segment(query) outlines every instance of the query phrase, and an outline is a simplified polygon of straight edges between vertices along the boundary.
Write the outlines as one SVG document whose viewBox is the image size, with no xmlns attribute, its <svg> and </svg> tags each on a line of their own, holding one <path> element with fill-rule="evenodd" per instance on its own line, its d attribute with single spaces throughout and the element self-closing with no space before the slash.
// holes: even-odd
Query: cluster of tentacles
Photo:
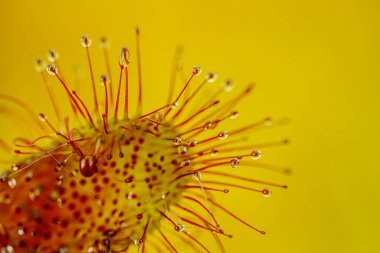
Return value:
<svg viewBox="0 0 380 253">
<path fill-rule="evenodd" d="M 103 90 L 97 91 L 90 54 L 91 38 L 82 36 L 82 45 L 85 49 L 90 71 L 94 110 L 90 109 L 77 92 L 71 91 L 58 66 L 58 54 L 52 50 L 48 53 L 49 66 L 41 59 L 36 60 L 36 67 L 48 89 L 57 119 L 56 125 L 43 114 L 36 114 L 20 99 L 0 94 L 0 99 L 24 109 L 31 118 L 29 126 L 39 132 L 37 138 L 20 137 L 15 139 L 12 146 L 0 141 L 2 152 L 12 160 L 6 162 L 9 166 L 0 170 L 0 252 L 127 252 L 137 248 L 142 252 L 180 252 L 183 245 L 196 251 L 210 251 L 194 231 L 204 230 L 212 233 L 222 252 L 221 236 L 232 237 L 224 231 L 215 214 L 216 210 L 227 213 L 231 218 L 261 234 L 265 232 L 247 223 L 215 200 L 214 194 L 227 194 L 232 187 L 253 191 L 268 197 L 271 193 L 271 187 L 287 188 L 285 186 L 236 175 L 236 170 L 230 170 L 240 165 L 257 167 L 281 171 L 277 167 L 258 162 L 263 148 L 286 144 L 286 140 L 263 143 L 245 144 L 244 134 L 254 129 L 266 128 L 272 124 L 269 118 L 230 130 L 220 129 L 224 121 L 236 119 L 238 112 L 232 109 L 251 92 L 255 85 L 250 84 L 234 97 L 222 103 L 218 100 L 221 94 L 232 89 L 232 82 L 228 80 L 222 83 L 217 90 L 199 103 L 194 101 L 206 84 L 216 82 L 217 76 L 213 71 L 202 77 L 201 67 L 194 67 L 188 77 L 175 59 L 168 103 L 149 113 L 142 113 L 142 91 L 139 34 L 137 29 L 137 49 L 138 83 L 137 112 L 133 117 L 129 113 L 129 50 L 122 47 L 119 59 L 119 77 L 113 80 L 108 57 L 108 41 L 104 38 L 100 39 L 104 53 L 107 73 L 99 78 Z M 51 86 L 51 82 L 57 82 L 68 99 L 68 104 L 72 110 L 71 116 L 63 117 Z M 178 95 L 174 96 L 176 79 L 184 80 Z M 99 91 L 104 95 L 104 102 L 99 102 Z M 227 183 L 227 179 L 233 179 L 236 183 Z M 250 186 L 241 186 L 245 181 Z"/>
</svg>

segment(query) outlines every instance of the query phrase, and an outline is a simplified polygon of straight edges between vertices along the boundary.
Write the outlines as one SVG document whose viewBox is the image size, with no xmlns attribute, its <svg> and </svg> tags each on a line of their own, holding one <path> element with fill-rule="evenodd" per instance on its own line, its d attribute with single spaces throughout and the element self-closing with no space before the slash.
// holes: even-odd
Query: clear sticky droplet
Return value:
<svg viewBox="0 0 380 253">
<path fill-rule="evenodd" d="M 264 124 L 268 126 L 272 124 L 272 119 L 269 117 L 268 117 L 264 120 Z"/>
<path fill-rule="evenodd" d="M 56 65 L 54 64 L 49 64 L 47 67 L 47 72 L 51 75 L 57 75 L 58 73 L 58 69 Z"/>
<path fill-rule="evenodd" d="M 240 162 L 241 161 L 237 158 L 233 158 L 232 160 L 231 158 L 230 164 L 232 168 L 237 168 L 239 166 Z"/>
<path fill-rule="evenodd" d="M 172 141 L 175 146 L 177 146 L 181 144 L 182 142 L 181 138 L 177 137 L 175 137 Z"/>
<path fill-rule="evenodd" d="M 262 195 L 267 198 L 271 196 L 272 190 L 268 188 L 264 188 L 266 189 L 261 190 Z"/>
<path fill-rule="evenodd" d="M 175 230 L 179 232 L 183 232 L 185 229 L 185 225 L 182 224 L 178 222 L 177 223 L 175 227 Z"/>
<path fill-rule="evenodd" d="M 212 149 L 210 152 L 211 156 L 216 156 L 218 154 L 219 150 L 215 149 Z"/>
<path fill-rule="evenodd" d="M 91 38 L 89 36 L 85 35 L 83 35 L 81 39 L 81 43 L 84 48 L 87 48 L 91 46 L 92 42 Z"/>
<path fill-rule="evenodd" d="M 134 239 L 134 242 L 135 246 L 139 248 L 143 245 L 144 241 L 141 239 Z"/>
<path fill-rule="evenodd" d="M 163 192 L 161 197 L 162 199 L 166 199 L 168 195 L 168 192 Z"/>
<path fill-rule="evenodd" d="M 219 133 L 218 136 L 219 139 L 224 140 L 227 138 L 228 138 L 228 132 L 227 131 L 223 131 Z"/>
<path fill-rule="evenodd" d="M 127 196 L 128 201 L 129 200 L 133 200 L 134 197 L 134 193 L 133 192 L 129 192 Z"/>
<path fill-rule="evenodd" d="M 187 145 L 189 146 L 187 147 L 195 147 L 197 145 L 197 141 L 195 140 L 190 140 Z"/>
<path fill-rule="evenodd" d="M 18 164 L 13 164 L 12 167 L 13 172 L 14 171 L 18 171 L 20 168 Z"/>
<path fill-rule="evenodd" d="M 64 204 L 63 200 L 60 198 L 59 197 L 56 201 L 57 205 L 59 208 L 63 208 Z"/>
<path fill-rule="evenodd" d="M 25 234 L 25 232 L 23 228 L 19 228 L 17 231 L 17 234 L 21 236 Z"/>
<path fill-rule="evenodd" d="M 186 154 L 187 150 L 187 147 L 185 146 L 179 146 L 177 150 L 179 154 Z"/>
<path fill-rule="evenodd" d="M 17 186 L 17 182 L 15 178 L 10 178 L 8 181 L 8 186 L 12 189 L 13 189 Z"/>
<path fill-rule="evenodd" d="M 103 86 L 104 86 L 105 83 L 107 86 L 110 84 L 110 78 L 108 74 L 104 74 L 100 76 L 100 85 Z"/>
<path fill-rule="evenodd" d="M 238 111 L 232 111 L 230 114 L 230 118 L 233 119 L 237 118 L 239 115 Z"/>
<path fill-rule="evenodd" d="M 5 193 L 0 193 L 0 204 L 10 204 L 12 200 L 10 196 L 4 192 Z M 1 227 L 1 222 L 0 225 Z"/>
<path fill-rule="evenodd" d="M 58 253 L 68 253 L 69 251 L 67 247 L 63 246 L 58 249 Z"/>
<path fill-rule="evenodd" d="M 204 130 L 207 130 L 216 128 L 216 127 L 219 122 L 217 121 L 208 121 L 204 126 Z"/>
<path fill-rule="evenodd" d="M 7 178 L 8 173 L 4 172 L 6 173 L 1 174 L 0 177 L 0 183 L 4 183 L 6 180 L 6 176 Z"/>
<path fill-rule="evenodd" d="M 194 76 L 199 76 L 201 73 L 202 72 L 201 67 L 197 66 L 196 65 L 193 69 L 192 74 Z"/>
<path fill-rule="evenodd" d="M 208 83 L 212 83 L 215 82 L 218 76 L 218 75 L 213 72 L 211 72 L 207 74 L 206 78 Z"/>
<path fill-rule="evenodd" d="M 43 190 L 39 187 L 34 188 L 30 189 L 29 193 L 29 197 L 32 201 L 36 200 L 37 197 L 39 197 L 42 191 Z"/>
<path fill-rule="evenodd" d="M 253 160 L 257 160 L 261 158 L 262 154 L 261 150 L 253 150 L 251 153 L 251 157 Z"/>
<path fill-rule="evenodd" d="M 30 181 L 31 181 L 33 176 L 33 172 L 31 171 L 30 171 L 26 173 L 25 180 Z"/>
<path fill-rule="evenodd" d="M 177 108 L 179 104 L 178 101 L 173 102 L 170 106 L 171 108 L 172 109 L 176 109 Z"/>
<path fill-rule="evenodd" d="M 130 53 L 128 49 L 128 48 L 125 47 L 121 49 L 119 59 L 119 63 L 120 67 L 124 69 L 127 68 L 128 65 L 130 61 Z"/>
<path fill-rule="evenodd" d="M 198 171 L 194 173 L 194 177 L 198 180 L 200 181 L 202 178 L 202 173 Z"/>
<path fill-rule="evenodd" d="M 5 246 L 0 248 L 1 250 L 0 252 L 3 253 L 3 252 L 6 253 L 13 253 L 15 252 L 13 247 L 11 245 L 7 245 Z"/>
<path fill-rule="evenodd" d="M 100 39 L 99 44 L 100 42 L 100 47 L 104 49 L 109 48 L 109 44 L 110 44 L 107 38 L 108 37 L 102 36 Z"/>
<path fill-rule="evenodd" d="M 223 89 L 227 92 L 229 92 L 233 90 L 233 84 L 232 80 L 227 80 L 223 82 L 222 85 Z"/>
<path fill-rule="evenodd" d="M 182 163 L 182 166 L 189 166 L 191 164 L 191 160 L 187 159 L 188 160 L 184 160 Z"/>
<path fill-rule="evenodd" d="M 46 62 L 40 58 L 37 58 L 35 61 L 35 67 L 36 71 L 40 73 L 44 71 L 46 68 Z"/>
<path fill-rule="evenodd" d="M 47 115 L 45 115 L 41 113 L 40 113 L 38 117 L 41 122 L 46 122 L 47 117 L 45 116 Z"/>
<path fill-rule="evenodd" d="M 49 50 L 47 53 L 47 57 L 48 61 L 52 62 L 53 63 L 57 61 L 59 57 L 59 53 L 58 53 L 53 49 Z"/>
<path fill-rule="evenodd" d="M 63 175 L 61 175 L 57 177 L 56 180 L 56 185 L 58 186 L 62 184 L 64 176 L 63 178 Z"/>
</svg>

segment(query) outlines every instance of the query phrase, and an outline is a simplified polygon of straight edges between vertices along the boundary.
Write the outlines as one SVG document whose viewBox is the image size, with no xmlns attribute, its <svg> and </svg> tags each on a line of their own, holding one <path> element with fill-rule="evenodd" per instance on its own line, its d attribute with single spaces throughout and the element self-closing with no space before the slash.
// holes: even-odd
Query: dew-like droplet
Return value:
<svg viewBox="0 0 380 253">
<path fill-rule="evenodd" d="M 129 227 L 128 222 L 124 221 L 122 221 L 119 223 L 120 227 L 120 228 L 124 229 L 128 227 L 128 225 Z"/>
<path fill-rule="evenodd" d="M 58 253 L 68 253 L 69 252 L 67 247 L 63 246 L 62 246 L 58 249 Z"/>
<path fill-rule="evenodd" d="M 231 158 L 230 164 L 232 168 L 237 168 L 239 166 L 240 162 L 241 161 L 237 158 L 233 158 L 232 160 Z"/>
<path fill-rule="evenodd" d="M 97 171 L 97 167 L 96 162 L 93 156 L 84 156 L 80 161 L 80 173 L 85 177 L 90 177 L 96 173 Z"/>
<path fill-rule="evenodd" d="M 185 230 L 185 226 L 182 224 L 178 222 L 177 223 L 175 227 L 174 227 L 177 232 L 183 232 Z"/>
<path fill-rule="evenodd" d="M 218 154 L 219 150 L 215 149 L 212 149 L 210 152 L 211 156 L 216 156 Z"/>
<path fill-rule="evenodd" d="M 169 192 L 163 192 L 161 197 L 163 198 L 161 199 L 166 199 L 169 194 Z"/>
<path fill-rule="evenodd" d="M 130 53 L 128 49 L 128 48 L 125 47 L 121 49 L 119 59 L 119 64 L 122 69 L 126 69 L 130 61 Z"/>
<path fill-rule="evenodd" d="M 18 164 L 13 164 L 12 167 L 13 172 L 14 171 L 18 171 L 20 168 Z"/>
<path fill-rule="evenodd" d="M 196 65 L 193 69 L 192 74 L 194 76 L 199 76 L 200 75 L 202 71 L 201 67 L 197 66 Z"/>
<path fill-rule="evenodd" d="M 47 118 L 45 114 L 40 113 L 38 116 L 39 120 L 42 122 L 46 122 Z"/>
<path fill-rule="evenodd" d="M 12 189 L 13 189 L 17 186 L 17 182 L 15 178 L 10 178 L 8 181 L 8 186 Z"/>
<path fill-rule="evenodd" d="M 97 204 L 99 207 L 103 207 L 105 204 L 105 200 L 101 199 L 100 198 L 97 202 Z"/>
<path fill-rule="evenodd" d="M 250 155 L 253 160 L 257 160 L 261 158 L 262 154 L 261 150 L 253 150 Z"/>
<path fill-rule="evenodd" d="M 56 180 L 57 181 L 56 184 L 58 186 L 62 184 L 64 176 L 63 178 L 63 175 L 61 175 L 57 177 Z"/>
<path fill-rule="evenodd" d="M 222 83 L 222 85 L 223 89 L 227 92 L 229 92 L 233 90 L 233 84 L 232 80 L 226 80 L 226 81 Z"/>
<path fill-rule="evenodd" d="M 105 83 L 107 86 L 110 84 L 110 78 L 108 74 L 104 74 L 100 76 L 100 85 L 103 86 L 104 86 Z"/>
<path fill-rule="evenodd" d="M 127 177 L 124 181 L 125 183 L 129 183 L 133 182 L 134 178 L 134 176 L 130 175 L 132 176 Z"/>
<path fill-rule="evenodd" d="M 140 248 L 143 244 L 144 243 L 143 239 L 135 239 L 133 240 L 136 247 Z"/>
<path fill-rule="evenodd" d="M 47 57 L 48 61 L 49 61 L 53 63 L 57 61 L 59 57 L 59 54 L 53 49 L 49 50 L 47 53 Z"/>
<path fill-rule="evenodd" d="M 228 132 L 227 131 L 223 131 L 219 133 L 218 136 L 219 139 L 224 140 L 228 137 Z"/>
<path fill-rule="evenodd" d="M 175 146 L 177 146 L 181 144 L 182 142 L 181 138 L 177 137 L 175 137 L 172 141 Z"/>
<path fill-rule="evenodd" d="M 198 180 L 200 181 L 202 178 L 202 173 L 198 171 L 194 173 L 194 177 Z"/>
<path fill-rule="evenodd" d="M 0 248 L 0 252 L 3 253 L 13 253 L 15 252 L 13 247 L 10 245 L 5 245 L 7 246 L 3 246 Z"/>
<path fill-rule="evenodd" d="M 233 119 L 237 118 L 239 115 L 238 111 L 232 111 L 230 114 L 230 118 Z"/>
<path fill-rule="evenodd" d="M 33 172 L 32 171 L 29 171 L 26 173 L 25 180 L 29 182 L 31 181 L 33 176 Z"/>
<path fill-rule="evenodd" d="M 179 146 L 177 150 L 179 154 L 183 154 L 181 155 L 186 154 L 187 150 L 187 147 L 185 146 Z"/>
<path fill-rule="evenodd" d="M 40 73 L 44 71 L 45 69 L 46 71 L 46 62 L 40 58 L 37 58 L 34 63 L 35 63 L 35 67 L 36 71 Z"/>
<path fill-rule="evenodd" d="M 25 232 L 23 228 L 20 228 L 17 230 L 17 234 L 21 236 L 24 235 Z"/>
<path fill-rule="evenodd" d="M 216 128 L 216 127 L 219 122 L 220 121 L 207 121 L 209 122 L 205 123 L 204 128 L 204 130 L 207 130 Z"/>
<path fill-rule="evenodd" d="M 58 172 L 60 172 L 62 169 L 62 164 L 57 164 L 55 167 L 55 171 Z"/>
<path fill-rule="evenodd" d="M 57 75 L 58 73 L 58 69 L 56 65 L 54 64 L 49 64 L 47 67 L 47 72 L 51 75 Z"/>
<path fill-rule="evenodd" d="M 57 202 L 57 206 L 60 208 L 63 208 L 64 207 L 64 203 L 62 199 L 60 198 L 58 198 L 56 202 Z"/>
<path fill-rule="evenodd" d="M 40 196 L 42 192 L 42 188 L 40 187 L 37 187 L 30 189 L 29 194 L 29 198 L 33 201 L 38 197 Z"/>
<path fill-rule="evenodd" d="M 4 192 L 5 193 L 0 192 L 0 204 L 10 204 L 12 200 L 9 194 Z M 1 228 L 1 227 L 0 225 L 0 230 Z M 0 224 L 1 225 L 1 222 Z"/>
<path fill-rule="evenodd" d="M 8 173 L 4 172 L 4 173 L 0 175 L 0 183 L 4 183 L 6 180 L 6 176 L 7 178 Z"/>
<path fill-rule="evenodd" d="M 211 72 L 207 74 L 206 78 L 208 83 L 212 83 L 215 82 L 218 76 L 218 75 L 213 72 Z"/>
<path fill-rule="evenodd" d="M 264 120 L 264 124 L 267 126 L 271 125 L 272 123 L 272 119 L 269 117 L 268 117 Z"/>
<path fill-rule="evenodd" d="M 188 160 L 184 160 L 182 163 L 182 166 L 189 166 L 191 164 L 191 160 L 187 159 Z"/>
<path fill-rule="evenodd" d="M 173 110 L 177 108 L 179 104 L 178 101 L 173 102 L 170 106 L 172 110 L 173 108 Z"/>
<path fill-rule="evenodd" d="M 107 38 L 108 37 L 102 36 L 100 39 L 99 44 L 100 42 L 100 47 L 104 49 L 109 48 L 109 42 Z"/>
<path fill-rule="evenodd" d="M 261 190 L 262 195 L 265 197 L 270 197 L 272 192 L 272 190 L 268 188 L 264 188 L 266 189 Z"/>
<path fill-rule="evenodd" d="M 85 35 L 84 34 L 81 38 L 81 43 L 84 48 L 87 48 L 91 46 L 92 42 L 91 38 L 89 36 Z"/>
<path fill-rule="evenodd" d="M 197 144 L 196 140 L 190 140 L 187 145 L 189 146 L 187 147 L 195 147 Z"/>
</svg>

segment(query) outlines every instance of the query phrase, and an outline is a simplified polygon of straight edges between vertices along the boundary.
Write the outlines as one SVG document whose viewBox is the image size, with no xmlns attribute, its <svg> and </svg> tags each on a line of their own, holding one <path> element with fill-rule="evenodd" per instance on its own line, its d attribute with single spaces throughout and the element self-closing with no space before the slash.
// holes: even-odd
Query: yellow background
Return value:
<svg viewBox="0 0 380 253">
<path fill-rule="evenodd" d="M 52 113 L 44 87 L 33 66 L 34 57 L 46 54 L 47 49 L 54 48 L 61 54 L 61 63 L 68 79 L 72 79 L 74 66 L 83 66 L 83 85 L 89 85 L 84 50 L 80 47 L 79 38 L 85 32 L 96 39 L 105 34 L 112 40 L 115 67 L 118 49 L 124 45 L 131 47 L 133 61 L 135 45 L 133 29 L 136 24 L 142 28 L 144 98 L 145 108 L 153 108 L 166 100 L 167 88 L 173 52 L 178 42 L 185 46 L 185 68 L 198 64 L 206 70 L 214 70 L 223 78 L 232 77 L 239 88 L 252 80 L 258 83 L 255 93 L 240 106 L 242 124 L 269 115 L 275 118 L 287 117 L 292 122 L 287 126 L 257 133 L 257 139 L 274 140 L 287 135 L 292 141 L 290 147 L 265 150 L 263 161 L 292 167 L 294 174 L 289 177 L 254 170 L 265 179 L 287 183 L 290 187 L 287 191 L 276 190 L 271 198 L 263 199 L 246 192 L 234 190 L 223 199 L 225 205 L 251 223 L 267 231 L 269 235 L 261 236 L 221 214 L 225 230 L 235 235 L 234 239 L 224 241 L 229 252 L 380 252 L 379 213 L 379 183 L 380 75 L 380 4 L 377 0 L 313 1 L 292 0 L 212 1 L 64 1 L 55 0 L 38 1 L 0 0 L 0 81 L 1 93 L 16 95 L 29 103 L 40 112 Z M 6 116 L 1 116 L 1 137 L 7 139 L 17 133 Z M 94 46 L 92 50 L 95 61 L 96 79 L 104 68 L 101 52 Z M 241 175 L 251 175 L 247 169 L 239 168 Z M 214 242 L 209 242 L 210 247 L 215 253 Z"/>
</svg>

